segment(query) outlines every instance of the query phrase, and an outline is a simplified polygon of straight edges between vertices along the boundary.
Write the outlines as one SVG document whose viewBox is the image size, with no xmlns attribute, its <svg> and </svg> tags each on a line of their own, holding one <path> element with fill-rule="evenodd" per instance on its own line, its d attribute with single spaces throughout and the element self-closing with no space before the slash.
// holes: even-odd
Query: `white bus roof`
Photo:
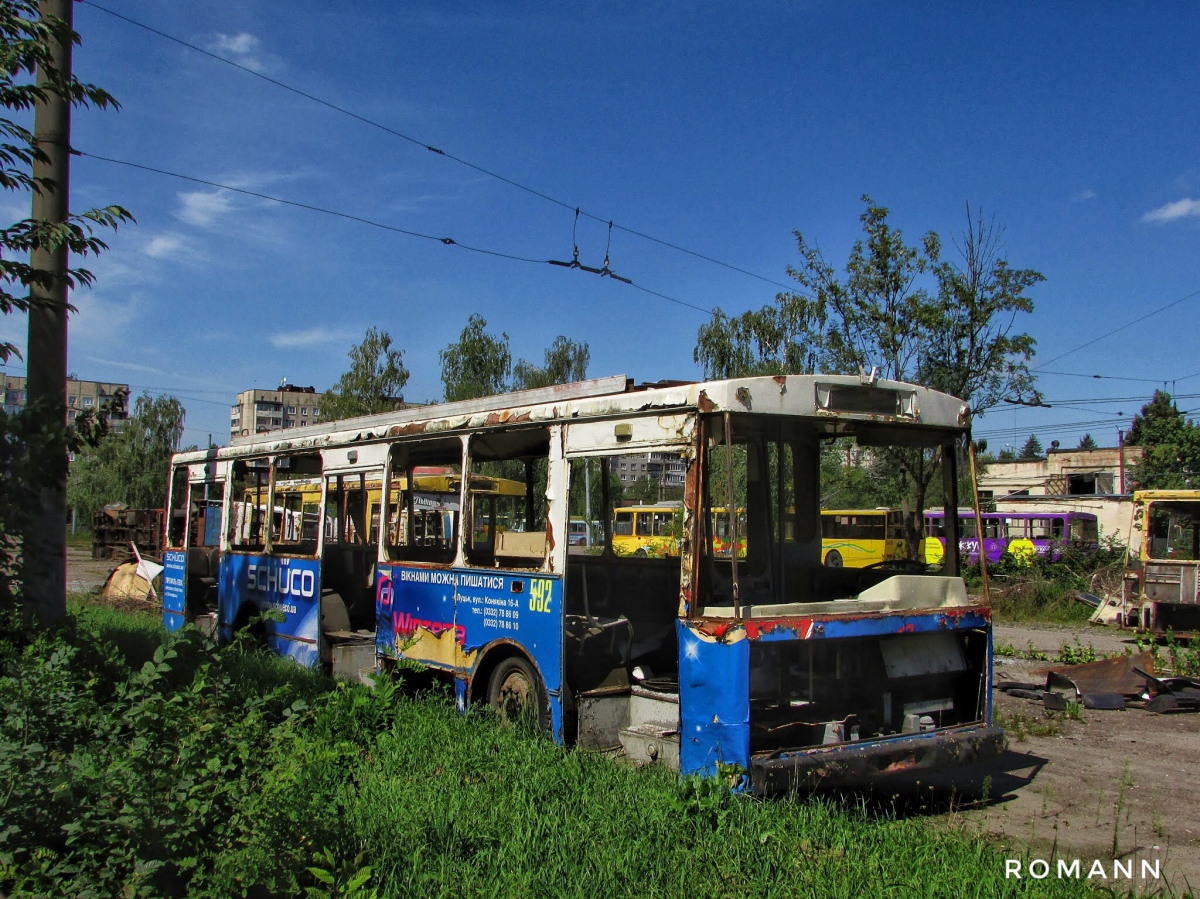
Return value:
<svg viewBox="0 0 1200 899">
<path fill-rule="evenodd" d="M 811 375 L 766 376 L 703 382 L 669 382 L 635 387 L 624 375 L 442 404 L 435 404 L 235 438 L 228 447 L 177 454 L 176 463 L 309 450 L 382 441 L 404 436 L 446 434 L 462 430 L 481 430 L 515 423 L 573 421 L 692 411 L 747 413 L 867 422 L 897 422 L 926 428 L 963 430 L 970 426 L 969 406 L 959 398 L 908 383 L 880 380 L 871 381 L 859 376 Z"/>
</svg>

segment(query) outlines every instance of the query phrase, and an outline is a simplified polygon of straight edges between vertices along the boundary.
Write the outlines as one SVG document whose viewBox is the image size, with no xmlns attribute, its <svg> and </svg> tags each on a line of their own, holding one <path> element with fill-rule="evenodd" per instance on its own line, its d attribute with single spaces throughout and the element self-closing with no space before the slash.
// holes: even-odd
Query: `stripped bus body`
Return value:
<svg viewBox="0 0 1200 899">
<path fill-rule="evenodd" d="M 623 747 L 632 758 L 663 763 L 685 774 L 736 774 L 746 788 L 765 793 L 967 761 L 997 752 L 1003 735 L 991 725 L 991 610 L 968 597 L 959 572 L 957 518 L 948 524 L 951 547 L 936 570 L 903 558 L 860 569 L 824 565 L 820 506 L 822 448 L 829 440 L 855 443 L 854 458 L 887 458 L 886 452 L 921 452 L 940 474 L 930 486 L 950 509 L 957 506 L 957 453 L 969 435 L 969 415 L 962 401 L 914 385 L 831 376 L 790 376 L 638 388 L 616 378 L 394 413 L 245 439 L 231 447 L 177 456 L 172 465 L 184 499 L 170 501 L 186 523 L 193 497 L 244 497 L 248 485 L 267 492 L 249 540 L 233 528 L 235 502 L 223 502 L 215 584 L 190 568 L 209 548 L 191 544 L 196 527 L 179 527 L 170 577 L 184 587 L 164 605 L 169 625 L 189 618 L 192 582 L 215 606 L 219 637 L 227 640 L 246 611 L 283 605 L 286 622 L 267 621 L 267 642 L 303 662 L 323 661 L 345 635 L 368 634 L 382 668 L 406 658 L 446 676 L 460 705 L 487 702 L 506 713 L 529 709 L 558 741 L 594 748 Z M 572 485 L 593 482 L 605 490 L 599 520 L 614 521 L 608 463 L 627 452 L 678 452 L 688 468 L 675 555 L 623 555 L 607 533 L 598 547 L 569 547 Z M 316 527 L 293 527 L 267 520 L 288 480 L 319 479 L 322 495 Z M 442 490 L 380 490 L 380 528 L 368 526 L 368 482 L 415 484 L 422 468 L 449 472 Z M 420 531 L 420 508 L 438 509 L 443 523 L 437 536 Z M 721 510 L 738 509 L 720 542 L 714 532 Z M 501 478 L 520 488 L 495 490 Z"/>
<path fill-rule="evenodd" d="M 1158 634 L 1169 629 L 1178 633 L 1200 633 L 1200 490 L 1151 490 L 1135 492 L 1124 575 L 1124 595 L 1127 623 Z"/>
</svg>

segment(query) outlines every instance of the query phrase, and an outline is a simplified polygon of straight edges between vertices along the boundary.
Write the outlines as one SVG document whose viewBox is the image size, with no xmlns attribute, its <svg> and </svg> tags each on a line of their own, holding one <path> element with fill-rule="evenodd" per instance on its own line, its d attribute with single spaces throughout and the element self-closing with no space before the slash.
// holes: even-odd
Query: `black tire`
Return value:
<svg viewBox="0 0 1200 899">
<path fill-rule="evenodd" d="M 550 721 L 549 710 L 541 679 L 531 663 L 521 656 L 511 656 L 501 661 L 492 673 L 488 685 L 488 702 L 506 722 L 515 723 L 528 716 L 532 716 L 541 730 L 549 730 Z"/>
<path fill-rule="evenodd" d="M 839 568 L 843 567 L 843 560 L 841 554 L 835 549 L 829 551 L 825 557 L 824 565 L 833 568 Z"/>
</svg>

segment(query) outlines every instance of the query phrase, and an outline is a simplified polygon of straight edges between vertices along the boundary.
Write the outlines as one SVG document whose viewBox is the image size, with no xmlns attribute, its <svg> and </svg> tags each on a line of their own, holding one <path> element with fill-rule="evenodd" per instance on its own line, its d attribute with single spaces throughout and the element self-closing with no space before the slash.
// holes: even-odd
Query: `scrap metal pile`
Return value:
<svg viewBox="0 0 1200 899">
<path fill-rule="evenodd" d="M 1151 652 L 1145 651 L 1086 663 L 1054 667 L 1046 670 L 1044 681 L 1029 682 L 1003 681 L 996 683 L 996 688 L 1013 697 L 1042 702 L 1047 711 L 1066 711 L 1072 702 L 1085 709 L 1116 710 L 1139 708 L 1156 713 L 1200 711 L 1200 680 L 1188 677 L 1157 677 L 1154 672 L 1154 658 Z"/>
</svg>

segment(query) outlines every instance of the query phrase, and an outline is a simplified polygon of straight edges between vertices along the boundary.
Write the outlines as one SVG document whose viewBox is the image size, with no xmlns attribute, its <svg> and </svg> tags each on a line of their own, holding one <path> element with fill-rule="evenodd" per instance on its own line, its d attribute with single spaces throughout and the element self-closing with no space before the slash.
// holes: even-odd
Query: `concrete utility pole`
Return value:
<svg viewBox="0 0 1200 899">
<path fill-rule="evenodd" d="M 46 429 L 61 427 L 65 422 L 67 339 L 67 249 L 64 243 L 54 250 L 36 249 L 31 255 L 31 266 L 54 274 L 52 286 L 31 286 L 27 349 L 29 405 L 36 405 L 46 417 Z M 45 447 L 48 462 L 55 479 L 41 490 L 40 503 L 31 511 L 32 521 L 25 547 L 24 617 L 27 625 L 35 619 L 45 626 L 60 619 L 66 612 L 66 501 L 67 448 L 64 441 L 56 440 Z M 33 191 L 32 218 L 54 224 L 66 222 L 69 210 L 70 102 L 63 96 L 48 91 L 45 102 L 35 105 L 34 140 L 47 159 L 33 162 L 33 178 L 53 180 L 54 188 Z M 39 0 L 40 19 L 58 19 L 71 28 L 73 20 L 73 0 Z M 66 43 L 51 42 L 52 57 L 62 84 L 70 83 L 72 49 L 69 39 Z M 50 76 L 39 67 L 36 77 L 39 86 L 48 83 Z"/>
</svg>

